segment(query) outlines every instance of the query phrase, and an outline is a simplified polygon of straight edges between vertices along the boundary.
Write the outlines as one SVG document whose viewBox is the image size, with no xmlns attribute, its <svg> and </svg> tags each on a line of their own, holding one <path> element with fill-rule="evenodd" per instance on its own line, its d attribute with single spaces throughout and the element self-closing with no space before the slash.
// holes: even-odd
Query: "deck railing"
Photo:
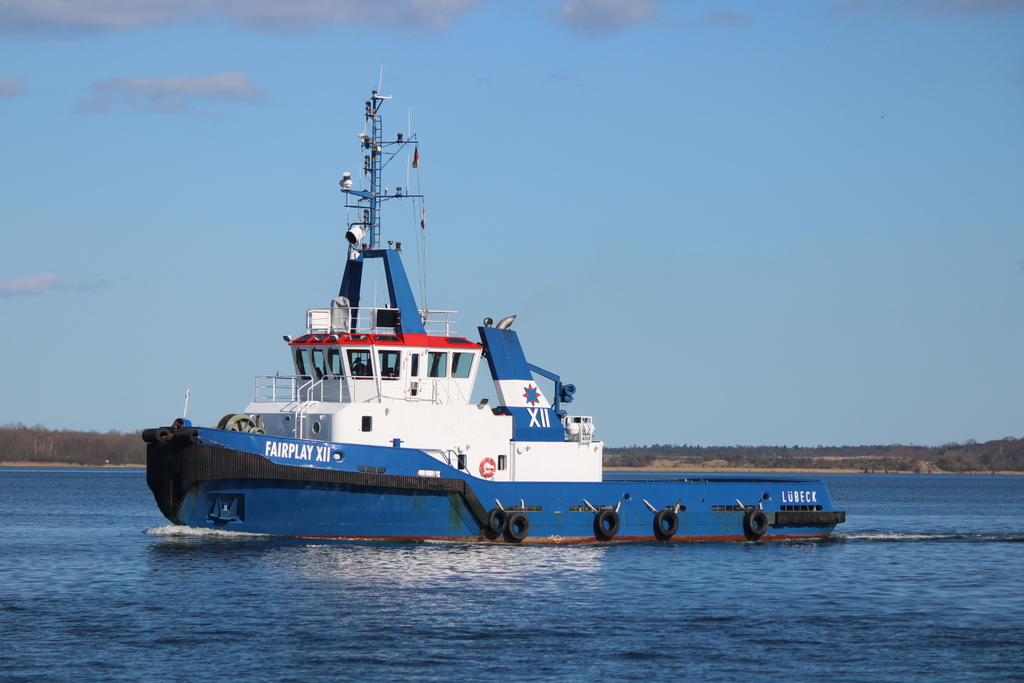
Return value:
<svg viewBox="0 0 1024 683">
<path fill-rule="evenodd" d="M 434 403 L 439 404 L 468 403 L 469 397 L 462 392 L 457 382 L 448 379 L 418 378 L 420 390 L 419 395 L 385 394 L 384 390 L 396 385 L 386 384 L 379 378 L 325 377 L 316 381 L 307 376 L 289 375 L 255 376 L 254 403 L 303 403 L 319 401 L 328 402 L 351 402 L 355 390 L 349 382 L 374 382 L 376 390 L 375 395 L 358 392 L 360 401 L 379 402 L 385 400 L 412 403 Z"/>
<path fill-rule="evenodd" d="M 299 400 L 300 387 L 310 381 L 309 378 L 297 376 L 259 376 L 255 377 L 255 391 L 254 402 L 260 403 L 271 402 L 295 402 Z"/>
<path fill-rule="evenodd" d="M 333 308 L 312 308 L 307 310 L 307 334 L 345 334 L 349 333 L 370 334 L 394 334 L 396 330 L 395 317 L 398 310 L 389 308 L 343 307 Z M 448 336 L 454 332 L 454 311 L 432 310 L 421 310 L 419 313 L 428 334 Z"/>
</svg>

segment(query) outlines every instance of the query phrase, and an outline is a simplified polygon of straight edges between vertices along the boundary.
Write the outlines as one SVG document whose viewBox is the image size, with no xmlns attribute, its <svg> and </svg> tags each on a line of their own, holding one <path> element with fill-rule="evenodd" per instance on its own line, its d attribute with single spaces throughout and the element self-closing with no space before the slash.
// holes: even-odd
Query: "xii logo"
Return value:
<svg viewBox="0 0 1024 683">
<path fill-rule="evenodd" d="M 529 427 L 533 427 L 550 428 L 549 410 L 545 408 L 527 408 L 530 418 Z"/>
</svg>

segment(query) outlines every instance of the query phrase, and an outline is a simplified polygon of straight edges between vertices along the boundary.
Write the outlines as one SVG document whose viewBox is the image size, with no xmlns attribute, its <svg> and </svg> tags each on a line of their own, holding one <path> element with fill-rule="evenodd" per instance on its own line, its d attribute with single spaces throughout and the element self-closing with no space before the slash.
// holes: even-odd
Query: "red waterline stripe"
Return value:
<svg viewBox="0 0 1024 683">
<path fill-rule="evenodd" d="M 553 537 L 528 537 L 520 542 L 507 541 L 502 536 L 492 540 L 484 536 L 456 537 L 416 537 L 313 535 L 296 535 L 291 538 L 342 540 L 407 542 L 426 541 L 485 543 L 503 543 L 515 545 L 573 545 L 607 543 L 628 542 L 746 542 L 750 540 L 741 535 L 699 536 L 675 536 L 667 541 L 660 541 L 652 536 L 616 537 L 609 541 L 602 541 L 592 537 L 563 537 L 556 541 Z M 764 536 L 758 541 L 807 540 L 822 540 L 828 538 L 828 534 L 787 534 Z"/>
</svg>

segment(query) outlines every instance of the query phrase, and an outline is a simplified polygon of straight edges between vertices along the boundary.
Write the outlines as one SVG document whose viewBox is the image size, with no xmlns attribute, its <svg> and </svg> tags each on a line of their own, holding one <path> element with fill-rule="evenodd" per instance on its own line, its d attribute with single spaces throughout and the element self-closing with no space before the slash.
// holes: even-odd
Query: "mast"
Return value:
<svg viewBox="0 0 1024 683">
<path fill-rule="evenodd" d="M 370 249 L 380 249 L 380 207 L 383 202 L 393 199 L 420 198 L 422 195 L 412 195 L 398 186 L 391 194 L 383 194 L 381 187 L 383 170 L 406 146 L 418 144 L 415 133 L 406 138 L 399 132 L 395 140 L 384 140 L 382 132 L 382 120 L 379 110 L 384 101 L 392 98 L 380 95 L 374 89 L 369 100 L 365 102 L 365 120 L 371 132 L 359 134 L 363 154 L 363 174 L 369 184 L 369 190 L 353 190 L 351 173 L 345 173 L 340 183 L 342 192 L 346 193 L 346 208 L 358 209 L 358 219 L 349 222 L 346 237 L 350 244 L 357 245 L 364 241 Z"/>
<path fill-rule="evenodd" d="M 370 132 L 358 134 L 363 155 L 363 175 L 369 185 L 368 189 L 354 189 L 351 173 L 344 173 L 339 187 L 346 196 L 346 207 L 357 211 L 356 220 L 348 221 L 345 236 L 350 248 L 339 293 L 353 309 L 359 307 L 363 261 L 369 258 L 383 259 L 391 307 L 400 311 L 393 327 L 396 332 L 425 333 L 424 324 L 401 261 L 401 242 L 388 242 L 388 249 L 380 249 L 381 234 L 380 209 L 383 202 L 395 199 L 418 198 L 423 196 L 410 194 L 401 187 L 396 187 L 393 192 L 382 190 L 382 174 L 387 165 L 407 146 L 417 144 L 416 136 L 411 134 L 407 139 L 399 132 L 394 140 L 384 140 L 382 132 L 382 122 L 379 110 L 384 101 L 390 99 L 374 90 L 365 105 L 365 121 Z"/>
</svg>

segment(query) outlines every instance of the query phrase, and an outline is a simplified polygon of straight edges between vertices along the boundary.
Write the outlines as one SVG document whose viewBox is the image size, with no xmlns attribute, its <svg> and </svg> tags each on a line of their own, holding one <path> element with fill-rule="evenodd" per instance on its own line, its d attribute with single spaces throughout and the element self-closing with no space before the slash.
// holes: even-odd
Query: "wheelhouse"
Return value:
<svg viewBox="0 0 1024 683">
<path fill-rule="evenodd" d="M 297 389 L 313 389 L 315 384 L 332 385 L 341 390 L 327 393 L 337 395 L 338 402 L 364 402 L 370 400 L 414 400 L 438 403 L 467 403 L 471 397 L 483 346 L 462 337 L 437 336 L 428 334 L 333 334 L 307 334 L 288 342 L 291 349 L 295 372 L 291 377 L 276 376 L 276 381 L 289 380 Z"/>
</svg>

